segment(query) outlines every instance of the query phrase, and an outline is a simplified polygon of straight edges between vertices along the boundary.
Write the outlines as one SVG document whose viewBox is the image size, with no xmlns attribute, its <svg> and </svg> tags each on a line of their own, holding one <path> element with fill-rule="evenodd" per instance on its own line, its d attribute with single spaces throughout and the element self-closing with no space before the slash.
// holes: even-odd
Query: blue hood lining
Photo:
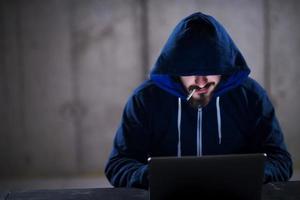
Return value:
<svg viewBox="0 0 300 200">
<path fill-rule="evenodd" d="M 170 75 L 153 74 L 152 73 L 150 77 L 156 85 L 162 89 L 176 96 L 181 98 L 185 98 L 186 94 L 185 95 L 185 91 L 180 82 L 175 82 Z"/>
<path fill-rule="evenodd" d="M 150 76 L 151 80 L 153 80 L 156 85 L 162 89 L 176 96 L 181 98 L 185 98 L 187 97 L 187 93 L 180 82 L 175 82 L 171 75 L 159 74 L 151 74 Z M 221 81 L 220 84 L 214 94 L 215 96 L 219 96 L 226 92 L 227 91 L 237 86 L 242 83 L 242 81 L 246 79 L 250 72 L 249 70 L 242 70 L 244 71 L 239 71 L 232 74 L 228 77 L 226 81 Z"/>
</svg>

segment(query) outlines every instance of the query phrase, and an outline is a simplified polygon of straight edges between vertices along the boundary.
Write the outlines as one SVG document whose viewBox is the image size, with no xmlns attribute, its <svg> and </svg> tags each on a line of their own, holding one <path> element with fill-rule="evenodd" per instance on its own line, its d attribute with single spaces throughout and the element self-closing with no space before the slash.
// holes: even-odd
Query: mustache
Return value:
<svg viewBox="0 0 300 200">
<path fill-rule="evenodd" d="M 188 87 L 188 91 L 190 92 L 194 90 L 197 90 L 195 91 L 200 90 L 204 88 L 208 88 L 213 85 L 215 85 L 215 83 L 214 82 L 210 82 L 208 83 L 203 87 L 201 88 L 197 85 L 192 85 Z"/>
<path fill-rule="evenodd" d="M 188 101 L 189 101 L 195 92 L 202 89 L 206 89 L 213 85 L 215 85 L 215 83 L 213 82 L 209 82 L 211 83 L 208 83 L 203 87 L 202 88 L 197 85 L 191 85 L 188 89 L 188 93 L 189 93 L 187 98 L 185 99 Z"/>
</svg>

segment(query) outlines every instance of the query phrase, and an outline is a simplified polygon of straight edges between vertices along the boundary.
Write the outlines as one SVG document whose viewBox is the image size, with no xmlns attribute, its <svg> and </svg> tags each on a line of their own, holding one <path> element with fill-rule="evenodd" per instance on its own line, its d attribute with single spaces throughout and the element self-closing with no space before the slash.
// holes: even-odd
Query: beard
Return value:
<svg viewBox="0 0 300 200">
<path fill-rule="evenodd" d="M 190 105 L 195 108 L 198 108 L 203 107 L 207 105 L 211 99 L 213 95 L 213 91 L 215 90 L 215 83 L 211 82 L 213 83 L 209 83 L 204 87 L 207 88 L 211 88 L 212 86 L 212 90 L 207 93 L 202 93 L 197 96 L 197 98 L 196 98 L 192 96 L 189 101 Z M 201 89 L 197 86 L 193 85 L 191 86 L 190 86 L 188 90 L 191 91 L 194 89 Z"/>
<path fill-rule="evenodd" d="M 211 98 L 211 94 L 200 94 L 198 98 L 196 98 L 192 97 L 189 101 L 190 105 L 195 108 L 201 108 L 206 106 L 209 102 Z"/>
</svg>

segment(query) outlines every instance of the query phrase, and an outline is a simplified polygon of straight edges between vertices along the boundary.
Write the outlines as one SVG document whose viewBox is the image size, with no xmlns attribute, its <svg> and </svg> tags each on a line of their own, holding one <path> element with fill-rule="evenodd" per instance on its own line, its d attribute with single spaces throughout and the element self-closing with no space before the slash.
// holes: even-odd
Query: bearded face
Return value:
<svg viewBox="0 0 300 200">
<path fill-rule="evenodd" d="M 183 85 L 186 90 L 191 96 L 189 100 L 190 104 L 194 107 L 202 107 L 206 106 L 209 102 L 213 95 L 213 93 L 216 89 L 221 79 L 221 75 L 210 75 L 208 76 L 181 76 L 180 79 Z"/>
</svg>

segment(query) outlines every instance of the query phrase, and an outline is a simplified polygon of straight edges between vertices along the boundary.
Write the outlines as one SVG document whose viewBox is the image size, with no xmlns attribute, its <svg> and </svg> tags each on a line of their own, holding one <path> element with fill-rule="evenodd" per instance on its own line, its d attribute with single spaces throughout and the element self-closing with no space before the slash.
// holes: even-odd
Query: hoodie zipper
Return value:
<svg viewBox="0 0 300 200">
<path fill-rule="evenodd" d="M 202 156 L 202 108 L 200 107 L 198 108 L 197 119 L 197 156 Z"/>
</svg>

